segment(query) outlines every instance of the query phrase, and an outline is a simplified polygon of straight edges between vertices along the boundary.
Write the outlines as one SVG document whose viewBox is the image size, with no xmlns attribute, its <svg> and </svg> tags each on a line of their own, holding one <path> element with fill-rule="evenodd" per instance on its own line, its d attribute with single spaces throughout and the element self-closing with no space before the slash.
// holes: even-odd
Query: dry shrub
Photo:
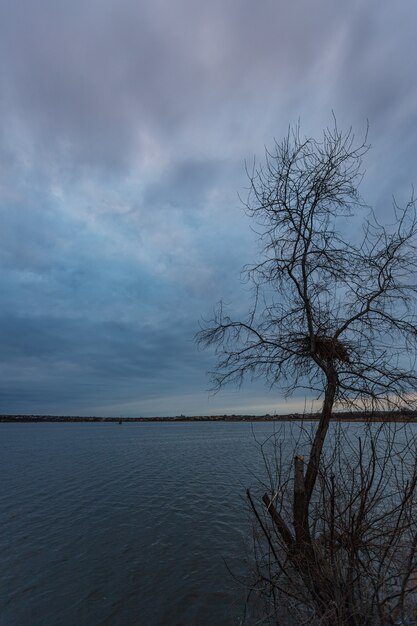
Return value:
<svg viewBox="0 0 417 626">
<path fill-rule="evenodd" d="M 262 619 L 257 623 L 286 625 L 367 626 L 410 625 L 417 623 L 417 426 L 380 424 L 333 425 L 321 458 L 318 478 L 309 508 L 308 533 L 303 537 L 297 531 L 296 511 L 297 467 L 301 457 L 297 456 L 293 465 L 289 462 L 288 444 L 276 437 L 262 447 L 269 479 L 260 486 L 268 491 L 260 498 L 248 493 L 254 518 L 255 582 L 252 588 L 263 601 Z M 298 449 L 308 449 L 307 435 L 304 429 L 297 445 Z M 290 540 L 282 533 L 282 523 L 288 529 Z"/>
</svg>

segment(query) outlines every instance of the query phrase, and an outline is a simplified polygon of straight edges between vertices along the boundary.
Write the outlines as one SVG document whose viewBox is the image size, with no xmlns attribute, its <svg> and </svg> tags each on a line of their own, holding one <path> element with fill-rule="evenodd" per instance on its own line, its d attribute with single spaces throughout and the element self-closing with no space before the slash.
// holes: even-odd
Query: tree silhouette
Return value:
<svg viewBox="0 0 417 626">
<path fill-rule="evenodd" d="M 196 337 L 199 345 L 216 347 L 219 362 L 211 375 L 215 390 L 229 383 L 240 384 L 244 378 L 263 378 L 272 386 L 280 386 L 287 395 L 298 389 L 313 391 L 322 401 L 321 413 L 306 459 L 296 455 L 294 461 L 294 482 L 292 520 L 284 520 L 266 493 L 264 502 L 295 567 L 305 572 L 320 611 L 326 611 L 331 594 L 331 583 L 321 578 L 311 526 L 311 512 L 326 436 L 335 405 L 373 410 L 415 406 L 417 379 L 414 369 L 417 343 L 417 317 L 415 307 L 417 264 L 417 225 L 414 196 L 402 208 L 393 200 L 392 225 L 383 225 L 371 210 L 358 229 L 357 214 L 366 209 L 358 190 L 363 175 L 362 161 L 368 149 L 367 139 L 357 145 L 352 130 L 341 132 L 335 122 L 333 127 L 325 130 L 321 140 L 302 137 L 299 126 L 290 129 L 286 137 L 266 152 L 264 163 L 249 170 L 249 191 L 245 209 L 253 219 L 261 244 L 261 259 L 255 264 L 243 269 L 253 288 L 253 303 L 245 319 L 235 320 L 226 312 L 222 303 L 218 305 L 213 319 L 206 323 Z"/>
</svg>

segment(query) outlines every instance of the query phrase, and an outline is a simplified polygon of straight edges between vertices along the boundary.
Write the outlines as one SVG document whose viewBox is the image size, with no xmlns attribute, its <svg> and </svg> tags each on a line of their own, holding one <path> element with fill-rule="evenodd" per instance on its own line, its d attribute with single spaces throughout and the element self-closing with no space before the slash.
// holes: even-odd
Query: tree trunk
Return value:
<svg viewBox="0 0 417 626">
<path fill-rule="evenodd" d="M 326 371 L 327 381 L 323 405 L 322 412 L 314 439 L 311 450 L 305 479 L 306 505 L 308 508 L 316 481 L 318 473 L 322 450 L 331 417 L 338 383 L 338 379 L 337 372 L 331 364 Z"/>
<path fill-rule="evenodd" d="M 336 606 L 334 582 L 328 569 L 324 567 L 311 536 L 309 522 L 309 509 L 313 491 L 317 479 L 322 451 L 332 413 L 338 380 L 336 371 L 333 367 L 329 367 L 327 373 L 327 383 L 322 411 L 311 449 L 306 473 L 304 477 L 304 459 L 297 455 L 294 460 L 294 485 L 293 522 L 295 533 L 295 540 L 292 555 L 292 559 L 305 583 L 310 590 L 317 606 L 318 613 L 322 615 L 323 623 L 334 623 L 335 615 L 329 617 L 329 606 Z"/>
</svg>

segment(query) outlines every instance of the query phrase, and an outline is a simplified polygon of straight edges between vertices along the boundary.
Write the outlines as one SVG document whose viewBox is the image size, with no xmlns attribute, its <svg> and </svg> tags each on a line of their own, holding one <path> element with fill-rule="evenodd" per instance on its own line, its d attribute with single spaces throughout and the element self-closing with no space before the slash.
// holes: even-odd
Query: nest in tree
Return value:
<svg viewBox="0 0 417 626">
<path fill-rule="evenodd" d="M 332 361 L 337 360 L 345 363 L 349 363 L 349 357 L 347 347 L 340 340 L 330 337 L 315 335 L 315 346 L 312 352 L 311 340 L 310 336 L 303 337 L 300 341 L 302 354 L 310 356 L 312 353 L 324 361 Z"/>
</svg>

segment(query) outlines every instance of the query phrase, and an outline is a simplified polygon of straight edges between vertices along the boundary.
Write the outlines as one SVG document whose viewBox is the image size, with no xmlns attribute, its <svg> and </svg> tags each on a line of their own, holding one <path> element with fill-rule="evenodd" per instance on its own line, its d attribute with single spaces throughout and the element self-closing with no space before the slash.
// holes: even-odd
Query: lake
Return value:
<svg viewBox="0 0 417 626">
<path fill-rule="evenodd" d="M 248 560 L 251 535 L 248 512 L 244 497 L 245 491 L 263 471 L 263 464 L 256 438 L 262 440 L 278 428 L 272 423 L 225 423 L 110 423 L 64 423 L 0 424 L 0 461 L 2 481 L 0 492 L 0 626 L 115 626 L 236 625 L 241 622 L 246 596 L 245 587 L 238 581 L 249 574 Z"/>
<path fill-rule="evenodd" d="M 252 533 L 245 493 L 247 487 L 254 487 L 262 495 L 257 479 L 267 480 L 260 444 L 274 435 L 281 446 L 281 453 L 289 459 L 298 440 L 297 451 L 302 453 L 302 442 L 316 424 L 304 421 L 302 435 L 298 423 L 250 422 L 116 423 L 0 423 L 0 626 L 237 626 L 242 623 L 251 572 Z M 408 437 L 417 435 L 417 425 L 391 425 L 379 440 L 383 447 L 384 436 L 395 433 L 394 461 L 403 464 L 414 448 Z M 344 424 L 332 423 L 326 443 L 330 451 L 343 432 L 349 455 L 367 426 L 360 423 Z M 249 605 L 249 625 L 254 623 L 252 605 Z M 379 426 L 375 424 L 368 427 L 376 432 Z"/>
</svg>

